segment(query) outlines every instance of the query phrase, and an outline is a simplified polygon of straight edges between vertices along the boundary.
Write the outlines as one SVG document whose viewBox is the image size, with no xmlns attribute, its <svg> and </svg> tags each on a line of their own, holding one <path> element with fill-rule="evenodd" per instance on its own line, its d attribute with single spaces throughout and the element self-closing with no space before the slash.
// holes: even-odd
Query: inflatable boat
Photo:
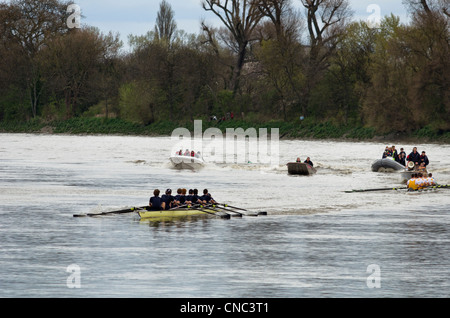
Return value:
<svg viewBox="0 0 450 318">
<path fill-rule="evenodd" d="M 393 170 L 397 171 L 401 170 L 405 170 L 405 166 L 404 166 L 398 162 L 391 158 L 387 157 L 388 158 L 379 159 L 372 163 L 371 169 L 375 172 L 382 171 L 386 171 Z"/>
</svg>

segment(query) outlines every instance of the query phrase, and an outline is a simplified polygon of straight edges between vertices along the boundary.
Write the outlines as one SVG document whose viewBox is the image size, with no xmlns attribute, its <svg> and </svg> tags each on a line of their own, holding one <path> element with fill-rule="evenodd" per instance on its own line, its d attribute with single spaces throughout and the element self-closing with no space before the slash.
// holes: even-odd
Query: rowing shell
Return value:
<svg viewBox="0 0 450 318">
<path fill-rule="evenodd" d="M 181 208 L 178 209 L 155 211 L 139 210 L 137 211 L 141 219 L 157 218 L 166 217 L 178 217 L 183 216 L 200 215 L 211 214 L 216 215 L 222 217 L 228 214 L 212 209 L 205 208 L 203 209 Z"/>
</svg>

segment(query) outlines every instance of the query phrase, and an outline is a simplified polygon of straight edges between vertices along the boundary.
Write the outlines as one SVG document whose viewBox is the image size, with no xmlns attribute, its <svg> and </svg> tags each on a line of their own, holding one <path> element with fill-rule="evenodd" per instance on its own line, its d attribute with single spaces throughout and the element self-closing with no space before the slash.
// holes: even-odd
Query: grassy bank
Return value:
<svg viewBox="0 0 450 318">
<path fill-rule="evenodd" d="M 102 134 L 158 136 L 170 135 L 175 128 L 184 127 L 193 132 L 194 126 L 193 121 L 185 122 L 177 122 L 167 121 L 154 123 L 150 125 L 143 125 L 118 119 L 90 118 L 75 118 L 63 121 L 47 122 L 39 120 L 34 120 L 24 123 L 0 122 L 0 132 L 9 133 L 43 133 L 66 134 Z M 361 140 L 370 140 L 383 137 L 392 139 L 405 137 L 405 134 L 395 133 L 381 135 L 373 128 L 350 125 L 338 125 L 328 122 L 319 123 L 312 121 L 294 122 L 272 121 L 262 123 L 238 120 L 230 120 L 219 123 L 215 121 L 210 122 L 203 120 L 202 125 L 203 131 L 214 126 L 225 133 L 227 128 L 241 128 L 245 130 L 249 128 L 267 128 L 269 134 L 271 128 L 278 128 L 280 137 L 285 138 L 338 139 Z M 450 132 L 437 131 L 427 126 L 406 136 L 414 139 L 450 143 Z"/>
</svg>

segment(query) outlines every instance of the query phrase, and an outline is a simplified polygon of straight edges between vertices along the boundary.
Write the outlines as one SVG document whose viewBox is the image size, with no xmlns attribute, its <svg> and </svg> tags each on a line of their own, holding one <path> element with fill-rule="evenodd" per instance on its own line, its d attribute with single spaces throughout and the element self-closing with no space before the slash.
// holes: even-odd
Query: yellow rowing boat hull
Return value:
<svg viewBox="0 0 450 318">
<path fill-rule="evenodd" d="M 138 213 L 141 219 L 155 218 L 168 217 L 175 217 L 195 215 L 216 214 L 217 210 L 207 209 L 198 210 L 200 209 L 179 208 L 181 209 L 154 211 L 141 210 Z"/>
</svg>

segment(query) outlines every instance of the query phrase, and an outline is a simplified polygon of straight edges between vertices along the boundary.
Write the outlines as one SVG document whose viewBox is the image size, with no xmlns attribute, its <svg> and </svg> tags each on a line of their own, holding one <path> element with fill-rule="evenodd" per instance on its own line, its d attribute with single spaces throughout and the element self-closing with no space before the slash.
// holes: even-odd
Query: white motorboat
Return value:
<svg viewBox="0 0 450 318">
<path fill-rule="evenodd" d="M 203 158 L 199 157 L 186 156 L 182 155 L 174 155 L 170 157 L 170 160 L 175 169 L 188 169 L 195 170 L 200 169 L 204 166 L 205 162 L 204 162 Z"/>
</svg>

